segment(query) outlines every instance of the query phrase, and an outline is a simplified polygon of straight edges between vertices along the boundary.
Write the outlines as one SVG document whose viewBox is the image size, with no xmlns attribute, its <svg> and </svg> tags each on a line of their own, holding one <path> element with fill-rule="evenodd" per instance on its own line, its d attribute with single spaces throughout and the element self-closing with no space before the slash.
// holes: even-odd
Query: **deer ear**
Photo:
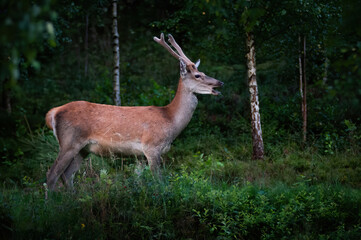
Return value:
<svg viewBox="0 0 361 240">
<path fill-rule="evenodd" d="M 200 60 L 199 58 L 195 64 L 196 68 L 198 68 L 200 64 Z"/>
<path fill-rule="evenodd" d="M 183 79 L 186 75 L 187 73 L 187 68 L 186 64 L 182 58 L 178 59 L 180 60 L 180 74 Z"/>
</svg>

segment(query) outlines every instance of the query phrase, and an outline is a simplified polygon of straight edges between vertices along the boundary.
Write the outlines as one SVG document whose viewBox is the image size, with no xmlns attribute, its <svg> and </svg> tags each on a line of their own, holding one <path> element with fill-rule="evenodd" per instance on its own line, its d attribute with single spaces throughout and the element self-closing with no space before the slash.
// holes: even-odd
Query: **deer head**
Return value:
<svg viewBox="0 0 361 240">
<path fill-rule="evenodd" d="M 184 54 L 182 50 L 176 42 L 171 34 L 168 35 L 168 40 L 178 53 L 177 53 L 166 43 L 163 32 L 160 36 L 160 38 L 154 37 L 154 40 L 168 50 L 175 58 L 179 59 L 180 63 L 180 76 L 185 88 L 189 91 L 195 93 L 202 94 L 206 94 L 219 95 L 221 92 L 214 90 L 214 88 L 223 86 L 223 82 L 217 80 L 204 74 L 204 73 L 197 70 L 200 64 L 200 60 L 194 63 Z"/>
</svg>

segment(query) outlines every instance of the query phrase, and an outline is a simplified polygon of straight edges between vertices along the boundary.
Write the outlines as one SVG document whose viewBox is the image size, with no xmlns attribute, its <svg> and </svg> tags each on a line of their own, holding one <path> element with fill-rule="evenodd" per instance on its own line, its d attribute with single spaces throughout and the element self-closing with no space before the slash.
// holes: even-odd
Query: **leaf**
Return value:
<svg viewBox="0 0 361 240">
<path fill-rule="evenodd" d="M 31 62 L 31 66 L 35 68 L 36 70 L 40 70 L 40 66 L 41 68 L 40 63 L 40 62 L 36 60 L 35 60 Z"/>
</svg>

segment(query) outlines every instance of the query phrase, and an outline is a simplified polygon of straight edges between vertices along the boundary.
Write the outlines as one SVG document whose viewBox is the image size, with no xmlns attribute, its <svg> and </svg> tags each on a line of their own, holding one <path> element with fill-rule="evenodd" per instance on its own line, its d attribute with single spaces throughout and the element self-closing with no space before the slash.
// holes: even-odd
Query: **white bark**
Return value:
<svg viewBox="0 0 361 240">
<path fill-rule="evenodd" d="M 256 57 L 254 41 L 254 37 L 252 33 L 247 32 L 246 40 L 248 52 L 247 55 L 248 79 L 250 96 L 251 112 L 252 133 L 253 147 L 253 159 L 264 159 L 264 147 L 262 135 L 261 123 L 259 110 L 258 89 L 256 77 Z"/>
<path fill-rule="evenodd" d="M 299 35 L 299 43 L 300 47 L 299 60 L 299 68 L 300 78 L 299 82 L 300 86 L 299 91 L 300 89 L 301 103 L 301 107 L 303 123 L 302 130 L 303 138 L 303 142 L 306 142 L 307 136 L 307 100 L 306 96 L 307 92 L 306 71 L 306 38 Z"/>
<path fill-rule="evenodd" d="M 121 105 L 120 92 L 120 85 L 119 78 L 120 74 L 119 63 L 119 36 L 118 32 L 117 15 L 117 0 L 113 0 L 113 9 L 112 13 L 113 17 L 113 53 L 114 57 L 113 80 L 113 87 L 114 101 L 115 105 L 119 106 Z"/>
</svg>

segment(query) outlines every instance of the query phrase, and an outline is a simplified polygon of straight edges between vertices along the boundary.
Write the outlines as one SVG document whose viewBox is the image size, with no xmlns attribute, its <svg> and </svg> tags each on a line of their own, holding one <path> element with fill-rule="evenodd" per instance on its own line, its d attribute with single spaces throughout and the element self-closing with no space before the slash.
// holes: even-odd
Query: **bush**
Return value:
<svg viewBox="0 0 361 240">
<path fill-rule="evenodd" d="M 271 187 L 260 187 L 250 183 L 243 185 L 214 184 L 199 171 L 188 172 L 185 169 L 178 173 L 167 173 L 162 181 L 154 180 L 148 169 L 144 169 L 142 176 L 134 175 L 126 178 L 122 173 L 110 174 L 103 170 L 98 178 L 83 178 L 79 180 L 76 192 L 56 192 L 48 193 L 48 199 L 44 199 L 46 190 L 41 186 L 34 186 L 25 193 L 19 188 L 2 189 L 0 210 L 5 212 L 6 225 L 13 233 L 14 238 L 40 239 L 38 238 L 77 239 L 178 239 L 182 238 L 209 239 L 268 239 L 313 238 L 322 239 L 338 238 L 359 239 L 361 235 L 361 195 L 360 191 L 335 185 L 320 184 L 312 186 L 306 178 L 291 186 L 280 184 Z"/>
</svg>

